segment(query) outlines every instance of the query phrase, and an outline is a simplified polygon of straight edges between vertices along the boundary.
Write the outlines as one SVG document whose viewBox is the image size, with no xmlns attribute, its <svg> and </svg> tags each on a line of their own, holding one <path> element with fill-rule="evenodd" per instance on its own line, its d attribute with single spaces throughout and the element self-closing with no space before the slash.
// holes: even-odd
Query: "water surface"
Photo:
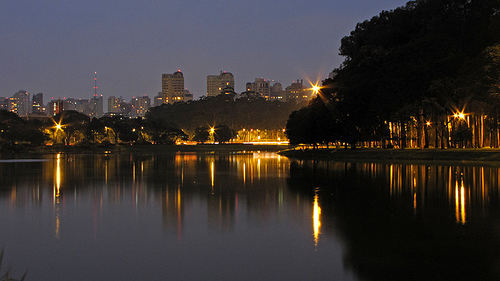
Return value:
<svg viewBox="0 0 500 281">
<path fill-rule="evenodd" d="M 28 269 L 27 280 L 446 280 L 498 280 L 500 251 L 499 168 L 404 165 L 302 161 L 291 161 L 274 153 L 249 152 L 219 153 L 185 153 L 146 154 L 52 155 L 34 159 L 0 161 L 0 242 L 5 248 L 3 272 L 8 265 L 13 275 L 20 276 Z"/>
</svg>

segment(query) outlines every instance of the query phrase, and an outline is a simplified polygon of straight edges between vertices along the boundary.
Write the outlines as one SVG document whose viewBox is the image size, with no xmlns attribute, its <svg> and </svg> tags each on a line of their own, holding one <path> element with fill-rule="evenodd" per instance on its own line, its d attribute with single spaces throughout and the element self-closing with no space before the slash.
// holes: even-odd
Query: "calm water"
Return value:
<svg viewBox="0 0 500 281">
<path fill-rule="evenodd" d="M 429 166 L 326 162 L 292 162 L 273 153 L 192 153 L 137 155 L 51 155 L 40 159 L 0 160 L 0 244 L 6 249 L 1 274 L 9 267 L 16 278 L 28 270 L 27 280 L 325 280 L 500 280 L 500 169 L 484 167 Z"/>
</svg>

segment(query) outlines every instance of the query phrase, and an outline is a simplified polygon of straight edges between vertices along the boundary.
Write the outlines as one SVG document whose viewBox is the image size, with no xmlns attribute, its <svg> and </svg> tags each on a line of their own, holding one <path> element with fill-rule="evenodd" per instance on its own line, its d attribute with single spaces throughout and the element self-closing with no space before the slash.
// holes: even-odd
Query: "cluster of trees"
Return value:
<svg viewBox="0 0 500 281">
<path fill-rule="evenodd" d="M 157 107 L 151 108 L 144 118 L 138 118 L 132 119 L 121 116 L 103 117 L 98 119 L 89 117 L 76 111 L 64 111 L 45 121 L 35 120 L 23 120 L 14 113 L 6 111 L 0 111 L 0 147 L 4 148 L 13 146 L 20 143 L 35 145 L 40 145 L 49 141 L 55 144 L 67 145 L 72 144 L 117 144 L 121 143 L 134 144 L 172 144 L 179 140 L 186 140 L 190 139 L 201 143 L 211 140 L 221 143 L 227 142 L 234 138 L 235 132 L 247 128 L 258 128 L 262 130 L 280 130 L 284 127 L 291 112 L 305 105 L 292 101 L 288 102 L 268 101 L 261 97 L 250 93 L 243 93 L 240 98 L 235 98 L 235 94 L 211 97 L 185 103 L 165 104 Z"/>
<path fill-rule="evenodd" d="M 194 140 L 201 142 L 208 141 L 212 136 L 216 142 L 225 143 L 234 137 L 235 132 L 245 129 L 276 130 L 281 130 L 285 128 L 290 113 L 307 105 L 291 100 L 286 102 L 276 101 L 268 101 L 260 95 L 250 92 L 244 92 L 237 99 L 235 93 L 229 94 L 224 94 L 214 97 L 204 97 L 198 100 L 184 103 L 165 104 L 158 107 L 151 108 L 146 115 L 146 120 L 159 120 L 159 122 L 168 122 L 175 125 L 180 128 L 190 136 L 194 136 Z"/>
<path fill-rule="evenodd" d="M 41 128 L 43 127 L 43 123 L 38 120 L 31 120 L 27 121 L 19 118 L 17 114 L 4 110 L 0 110 L 0 147 L 11 147 L 15 145 L 18 141 L 26 142 L 35 145 L 39 145 L 44 143 L 48 139 Z"/>
<path fill-rule="evenodd" d="M 341 41 L 340 54 L 346 58 L 336 71 L 337 75 L 332 79 L 323 80 L 323 86 L 317 96 L 307 107 L 293 113 L 287 124 L 287 134 L 292 143 L 316 144 L 338 142 L 348 143 L 354 146 L 361 141 L 377 141 L 383 146 L 391 144 L 405 148 L 409 143 L 410 130 L 415 144 L 423 148 L 431 142 L 430 135 L 434 146 L 443 148 L 460 145 L 478 147 L 487 145 L 499 147 L 500 73 L 500 0 L 417 0 L 391 11 L 384 11 L 371 19 L 357 24 L 356 28 Z"/>
</svg>

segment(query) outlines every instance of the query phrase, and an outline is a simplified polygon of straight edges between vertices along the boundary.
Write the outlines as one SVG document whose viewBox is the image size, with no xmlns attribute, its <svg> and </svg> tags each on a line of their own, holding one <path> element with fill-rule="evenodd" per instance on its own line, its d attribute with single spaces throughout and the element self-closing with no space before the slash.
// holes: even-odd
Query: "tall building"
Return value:
<svg viewBox="0 0 500 281">
<path fill-rule="evenodd" d="M 207 78 L 207 97 L 211 97 L 219 95 L 221 91 L 220 84 L 220 76 L 218 75 L 208 75 Z"/>
<path fill-rule="evenodd" d="M 76 111 L 86 115 L 90 116 L 91 112 L 89 102 L 89 100 L 85 99 L 76 99 L 75 102 L 75 109 Z"/>
<path fill-rule="evenodd" d="M 286 99 L 289 100 L 293 99 L 297 101 L 297 102 L 310 99 L 312 95 L 312 90 L 307 88 L 303 86 L 303 80 L 297 80 L 297 82 L 293 81 L 293 83 L 285 89 L 286 95 Z"/>
<path fill-rule="evenodd" d="M 191 94 L 189 90 L 185 89 L 187 90 L 184 90 L 184 100 L 185 102 L 190 101 L 194 100 L 193 99 L 193 94 Z"/>
<path fill-rule="evenodd" d="M 131 102 L 132 110 L 130 114 L 130 117 L 144 117 L 146 113 L 149 109 L 151 105 L 151 101 L 149 97 L 147 96 L 143 96 L 139 97 L 135 97 L 131 99 Z"/>
<path fill-rule="evenodd" d="M 246 88 L 247 92 L 253 92 L 260 95 L 268 100 L 270 96 L 270 81 L 262 78 L 257 78 L 256 77 L 255 82 L 250 82 L 246 84 Z"/>
<path fill-rule="evenodd" d="M 286 101 L 285 92 L 283 89 L 282 84 L 278 82 L 277 82 L 273 84 L 270 90 L 270 100 Z"/>
<path fill-rule="evenodd" d="M 77 99 L 73 98 L 64 98 L 62 102 L 62 110 L 71 110 L 76 111 L 77 109 Z"/>
<path fill-rule="evenodd" d="M 32 98 L 32 114 L 37 115 L 44 115 L 44 109 L 45 111 L 43 100 L 43 93 L 36 93 L 38 94 L 34 94 Z"/>
<path fill-rule="evenodd" d="M 103 99 L 102 95 L 100 96 L 94 95 L 94 97 L 89 100 L 89 104 L 90 112 L 89 117 L 94 118 L 92 117 L 98 118 L 102 117 L 104 115 L 103 104 Z"/>
<path fill-rule="evenodd" d="M 120 96 L 120 98 L 116 98 L 115 96 L 110 96 L 108 99 L 107 112 L 110 113 L 120 113 L 121 106 L 120 106 L 123 100 Z"/>
<path fill-rule="evenodd" d="M 183 73 L 179 70 L 172 74 L 162 74 L 162 101 L 164 104 L 169 103 L 171 104 L 175 102 L 184 101 L 184 80 Z"/>
<path fill-rule="evenodd" d="M 234 77 L 232 73 L 224 71 L 225 72 L 221 71 L 219 75 L 208 75 L 207 78 L 207 97 L 216 96 L 222 94 L 220 93 L 229 92 L 233 92 L 234 90 Z"/>
<path fill-rule="evenodd" d="M 8 110 L 9 100 L 9 98 L 4 97 L 0 97 L 0 110 Z"/>
<path fill-rule="evenodd" d="M 158 95 L 153 98 L 153 105 L 154 107 L 159 106 L 163 104 L 163 99 L 162 92 L 159 92 Z"/>
<path fill-rule="evenodd" d="M 30 114 L 30 96 L 28 92 L 21 90 L 17 91 L 12 97 L 9 98 L 8 109 L 10 111 L 15 113 L 20 116 L 24 116 Z"/>
<path fill-rule="evenodd" d="M 57 100 L 52 100 L 47 104 L 46 111 L 46 115 L 50 116 L 54 116 L 62 111 L 63 111 L 63 101 L 59 99 Z"/>
</svg>

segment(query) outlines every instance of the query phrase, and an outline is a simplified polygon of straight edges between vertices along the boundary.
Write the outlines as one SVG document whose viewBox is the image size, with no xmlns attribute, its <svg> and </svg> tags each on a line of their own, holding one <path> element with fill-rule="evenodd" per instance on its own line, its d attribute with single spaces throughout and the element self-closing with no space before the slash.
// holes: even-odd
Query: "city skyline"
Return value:
<svg viewBox="0 0 500 281">
<path fill-rule="evenodd" d="M 97 72 L 99 93 L 105 96 L 122 96 L 127 99 L 137 96 L 147 95 L 153 98 L 161 89 L 161 75 L 181 70 L 185 76 L 185 86 L 197 99 L 206 93 L 206 76 L 226 70 L 235 76 L 235 92 L 244 92 L 246 83 L 260 77 L 288 84 L 298 79 L 317 81 L 326 78 L 329 72 L 340 65 L 343 58 L 337 55 L 341 39 L 355 28 L 356 23 L 369 19 L 384 10 L 391 10 L 403 5 L 408 1 L 394 0 L 372 1 L 339 1 L 285 2 L 226 2 L 220 1 L 208 3 L 197 1 L 186 3 L 162 3 L 154 1 L 135 2 L 131 1 L 119 2 L 111 0 L 103 2 L 55 2 L 19 1 L 6 3 L 0 12 L 1 25 L 0 30 L 0 51 L 6 55 L 0 70 L 0 96 L 9 96 L 22 89 L 32 93 L 42 92 L 49 98 L 75 97 L 90 98 L 94 92 L 94 73 Z"/>
</svg>

